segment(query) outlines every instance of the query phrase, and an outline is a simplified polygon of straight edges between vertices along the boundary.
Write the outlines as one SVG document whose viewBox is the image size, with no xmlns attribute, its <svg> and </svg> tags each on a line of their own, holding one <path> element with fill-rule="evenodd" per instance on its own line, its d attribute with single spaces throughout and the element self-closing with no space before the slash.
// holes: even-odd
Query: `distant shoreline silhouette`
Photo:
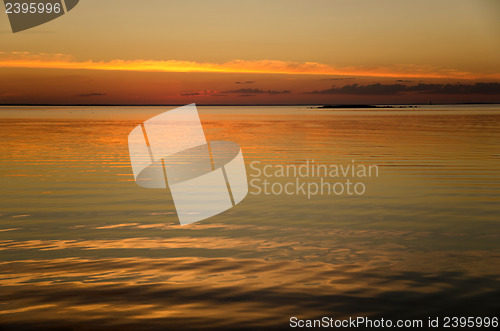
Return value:
<svg viewBox="0 0 500 331">
<path fill-rule="evenodd" d="M 362 108 L 370 108 L 368 109 L 377 108 L 414 108 L 417 106 L 409 105 L 400 105 L 396 106 L 386 105 L 379 105 L 359 104 L 341 104 L 337 105 L 325 105 L 313 108 L 314 109 L 330 109 L 347 108 L 351 109 L 352 108 L 357 108 L 355 109 Z"/>
<path fill-rule="evenodd" d="M 390 103 L 378 105 L 357 105 L 353 104 L 331 105 L 327 105 L 315 103 L 311 103 L 303 104 L 305 103 L 291 104 L 207 104 L 197 103 L 197 106 L 305 106 L 327 108 L 374 108 L 391 107 L 398 108 L 402 106 L 429 105 L 429 103 L 400 104 L 390 104 Z M 83 103 L 79 104 L 61 104 L 23 103 L 6 103 L 4 104 L 0 104 L 0 107 L 5 106 L 59 106 L 63 107 L 72 106 L 99 107 L 128 106 L 132 107 L 137 106 L 137 107 L 152 106 L 182 106 L 186 104 L 110 104 L 87 104 Z M 431 105 L 496 105 L 500 103 L 478 102 L 464 103 L 434 103 Z"/>
</svg>

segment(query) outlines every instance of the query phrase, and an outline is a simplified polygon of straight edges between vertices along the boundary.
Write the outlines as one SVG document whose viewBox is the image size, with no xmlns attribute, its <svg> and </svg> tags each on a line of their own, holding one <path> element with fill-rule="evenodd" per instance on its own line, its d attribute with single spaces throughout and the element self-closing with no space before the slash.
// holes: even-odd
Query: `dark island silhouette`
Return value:
<svg viewBox="0 0 500 331">
<path fill-rule="evenodd" d="M 350 108 L 354 108 L 358 109 L 360 108 L 364 109 L 366 108 L 370 109 L 375 108 L 414 108 L 417 106 L 413 106 L 407 105 L 409 106 L 403 105 L 392 106 L 390 105 L 379 105 L 359 104 L 340 104 L 338 105 L 324 105 L 313 108 L 314 109 L 329 109 Z"/>
</svg>

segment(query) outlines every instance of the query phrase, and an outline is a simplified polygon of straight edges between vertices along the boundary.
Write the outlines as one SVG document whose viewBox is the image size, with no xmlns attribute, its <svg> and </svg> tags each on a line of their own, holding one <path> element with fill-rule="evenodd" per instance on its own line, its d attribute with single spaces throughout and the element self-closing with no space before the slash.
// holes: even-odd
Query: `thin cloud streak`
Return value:
<svg viewBox="0 0 500 331">
<path fill-rule="evenodd" d="M 428 66 L 406 65 L 397 65 L 390 67 L 360 67 L 336 68 L 329 65 L 316 62 L 297 62 L 273 60 L 260 60 L 256 61 L 234 60 L 223 63 L 215 63 L 173 60 L 123 60 L 119 59 L 108 61 L 77 61 L 64 54 L 32 54 L 24 52 L 17 52 L 7 53 L 0 53 L 0 68 L 32 68 L 55 69 L 118 71 L 165 72 L 247 73 L 305 75 L 341 75 L 373 77 L 391 77 L 408 78 L 412 77 L 429 78 L 442 78 L 475 79 L 481 78 L 500 79 L 500 73 L 481 74 L 462 71 L 454 69 L 442 69 Z"/>
<path fill-rule="evenodd" d="M 107 94 L 105 93 L 85 93 L 87 94 L 82 94 L 76 95 L 79 97 L 89 97 L 104 96 Z"/>
<path fill-rule="evenodd" d="M 255 89 L 245 88 L 241 88 L 243 89 L 231 90 L 222 91 L 210 90 L 190 92 L 181 93 L 180 96 L 215 96 L 219 97 L 223 96 L 227 96 L 227 94 L 242 94 L 238 97 L 247 96 L 254 96 L 259 93 L 260 95 L 265 94 L 271 95 L 288 94 L 292 92 L 289 90 L 281 90 L 283 91 L 275 90 L 264 90 L 256 88 Z"/>
<path fill-rule="evenodd" d="M 280 94 L 287 94 L 291 92 L 288 90 L 279 91 L 275 90 L 271 90 L 253 89 L 238 89 L 236 90 L 231 90 L 221 92 L 223 93 L 235 93 L 254 94 L 269 94 L 273 95 Z"/>
</svg>

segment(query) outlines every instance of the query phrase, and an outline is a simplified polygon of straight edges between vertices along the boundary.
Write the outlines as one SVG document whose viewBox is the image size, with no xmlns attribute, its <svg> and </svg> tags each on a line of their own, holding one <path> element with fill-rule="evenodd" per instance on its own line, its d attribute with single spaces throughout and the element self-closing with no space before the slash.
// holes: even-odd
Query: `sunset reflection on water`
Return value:
<svg viewBox="0 0 500 331">
<path fill-rule="evenodd" d="M 216 327 L 220 328 L 287 327 L 289 318 L 369 316 L 391 318 L 445 315 L 490 315 L 498 311 L 500 250 L 498 224 L 500 188 L 500 108 L 496 106 L 478 108 L 442 109 L 437 106 L 433 109 L 396 111 L 316 111 L 301 107 L 200 107 L 200 116 L 208 140 L 231 140 L 241 145 L 249 176 L 254 174 L 249 166 L 253 160 L 266 164 L 301 164 L 307 160 L 325 164 L 377 164 L 381 176 L 367 179 L 365 196 L 326 196 L 249 195 L 239 205 L 217 216 L 192 225 L 180 226 L 168 191 L 139 188 L 132 178 L 126 136 L 137 124 L 169 107 L 100 107 L 0 109 L 1 140 L 0 267 L 0 326 L 95 329 L 109 327 L 120 329 Z"/>
</svg>

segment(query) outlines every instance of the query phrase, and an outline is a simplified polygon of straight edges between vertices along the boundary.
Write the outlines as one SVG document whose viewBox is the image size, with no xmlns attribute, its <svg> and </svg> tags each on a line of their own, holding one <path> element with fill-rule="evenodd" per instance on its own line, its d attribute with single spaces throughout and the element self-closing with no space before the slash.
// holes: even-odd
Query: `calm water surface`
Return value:
<svg viewBox="0 0 500 331">
<path fill-rule="evenodd" d="M 308 159 L 323 164 L 378 164 L 380 176 L 364 180 L 367 192 L 362 196 L 334 195 L 249 195 L 239 205 L 217 216 L 192 225 L 180 227 L 169 192 L 137 187 L 131 173 L 127 143 L 128 133 L 142 121 L 173 107 L 0 107 L 0 328 L 157 329 L 211 327 L 224 328 L 287 327 L 290 316 L 303 318 L 364 316 L 391 318 L 423 318 L 440 315 L 478 316 L 498 314 L 500 291 L 500 106 L 423 106 L 410 110 L 312 110 L 304 106 L 274 107 L 198 107 L 208 140 L 231 140 L 241 145 L 249 174 L 256 174 L 249 166 L 252 161 L 261 161 L 261 165 L 302 164 Z"/>
</svg>

